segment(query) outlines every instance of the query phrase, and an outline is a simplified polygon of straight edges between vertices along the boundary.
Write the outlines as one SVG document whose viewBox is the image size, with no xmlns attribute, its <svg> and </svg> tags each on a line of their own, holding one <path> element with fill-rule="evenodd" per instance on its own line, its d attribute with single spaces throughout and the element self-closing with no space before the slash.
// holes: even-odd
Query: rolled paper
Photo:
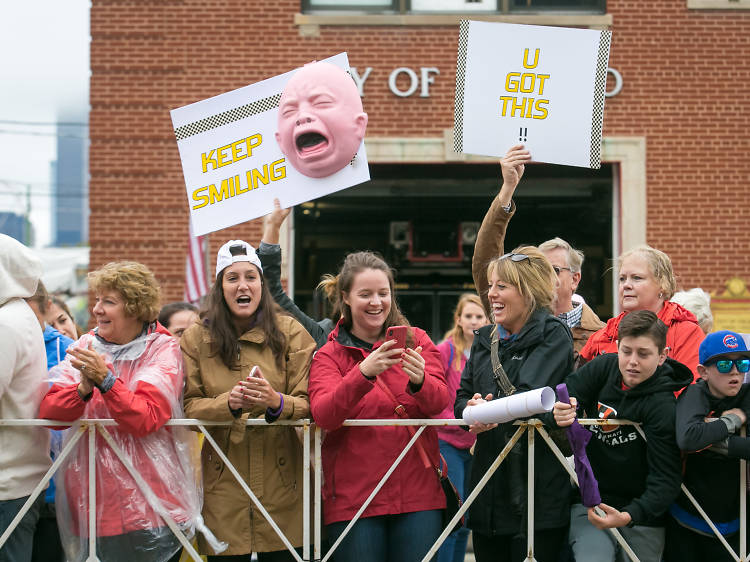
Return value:
<svg viewBox="0 0 750 562">
<path fill-rule="evenodd" d="M 502 423 L 551 411 L 555 401 L 555 392 L 548 386 L 494 400 L 480 404 L 466 407 L 463 412 L 462 417 L 465 422 L 470 425 L 476 422 L 487 424 L 494 423 Z"/>
</svg>

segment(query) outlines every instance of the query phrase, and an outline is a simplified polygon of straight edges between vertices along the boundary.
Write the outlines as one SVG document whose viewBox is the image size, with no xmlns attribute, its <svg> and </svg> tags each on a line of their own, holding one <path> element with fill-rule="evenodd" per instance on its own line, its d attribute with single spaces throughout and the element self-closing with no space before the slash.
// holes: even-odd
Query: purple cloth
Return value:
<svg viewBox="0 0 750 562">
<path fill-rule="evenodd" d="M 601 504 L 601 499 L 598 484 L 586 453 L 586 446 L 592 436 L 591 432 L 581 426 L 575 418 L 573 422 L 566 430 L 566 434 L 573 451 L 575 470 L 578 480 L 583 505 L 587 507 L 593 507 Z M 558 401 L 570 404 L 570 399 L 566 384 L 562 383 L 556 386 Z"/>
</svg>

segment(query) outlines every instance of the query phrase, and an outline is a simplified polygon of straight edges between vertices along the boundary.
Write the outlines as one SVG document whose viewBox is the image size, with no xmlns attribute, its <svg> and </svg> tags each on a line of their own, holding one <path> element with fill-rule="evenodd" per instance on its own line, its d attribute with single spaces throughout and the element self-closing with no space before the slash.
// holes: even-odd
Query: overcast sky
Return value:
<svg viewBox="0 0 750 562">
<path fill-rule="evenodd" d="M 50 193 L 50 164 L 56 157 L 56 130 L 48 124 L 59 121 L 74 122 L 88 122 L 89 44 L 89 0 L 33 0 L 28 2 L 3 2 L 0 24 L 0 156 L 0 211 L 9 210 L 23 215 L 26 206 L 25 197 L 27 185 L 31 186 L 31 216 L 36 232 L 36 246 L 44 246 L 50 243 L 50 212 L 52 200 Z M 76 134 L 87 135 L 87 129 L 80 128 Z"/>
</svg>

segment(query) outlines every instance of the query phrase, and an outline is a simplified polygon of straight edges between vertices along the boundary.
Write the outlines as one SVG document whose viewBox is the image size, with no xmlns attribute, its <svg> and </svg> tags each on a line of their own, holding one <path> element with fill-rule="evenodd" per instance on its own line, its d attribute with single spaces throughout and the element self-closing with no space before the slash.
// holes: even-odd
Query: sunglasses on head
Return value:
<svg viewBox="0 0 750 562">
<path fill-rule="evenodd" d="M 512 253 L 507 253 L 501 256 L 500 259 L 501 260 L 508 258 L 513 262 L 519 262 L 525 260 L 529 260 L 529 257 L 525 254 L 518 253 L 514 253 L 510 252 Z"/>
<path fill-rule="evenodd" d="M 718 360 L 713 363 L 716 367 L 719 373 L 724 374 L 730 373 L 733 365 L 736 366 L 738 372 L 743 374 L 748 372 L 750 369 L 750 359 L 746 358 L 740 359 L 722 359 Z"/>
</svg>

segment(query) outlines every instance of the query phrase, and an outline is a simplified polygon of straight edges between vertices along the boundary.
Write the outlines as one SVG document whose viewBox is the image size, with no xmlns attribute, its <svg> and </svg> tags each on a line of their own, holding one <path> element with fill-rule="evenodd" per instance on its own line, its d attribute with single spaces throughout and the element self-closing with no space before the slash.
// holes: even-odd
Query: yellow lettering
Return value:
<svg viewBox="0 0 750 562">
<path fill-rule="evenodd" d="M 537 99 L 535 103 L 535 109 L 541 113 L 532 117 L 535 119 L 546 119 L 548 115 L 548 110 L 547 112 L 546 106 L 549 102 L 549 100 L 543 99 Z"/>
<path fill-rule="evenodd" d="M 526 107 L 526 113 L 525 117 L 528 118 L 532 117 L 532 114 L 534 98 L 525 98 L 524 100 Z"/>
<path fill-rule="evenodd" d="M 211 151 L 207 153 L 203 153 L 201 156 L 203 173 L 206 173 L 208 171 L 207 167 L 209 163 L 212 164 L 212 169 L 217 169 L 217 163 L 215 159 L 215 150 L 211 150 Z"/>
<path fill-rule="evenodd" d="M 511 117 L 516 117 L 516 110 L 520 110 L 519 117 L 524 117 L 524 113 L 526 98 L 521 98 L 520 105 L 518 102 L 518 98 L 512 98 Z"/>
<path fill-rule="evenodd" d="M 518 92 L 519 83 L 517 78 L 520 77 L 520 73 L 513 72 L 507 74 L 505 87 L 506 91 L 511 92 Z"/>
<path fill-rule="evenodd" d="M 524 51 L 523 62 L 523 66 L 528 69 L 535 68 L 538 63 L 540 49 L 535 49 L 535 55 L 533 64 L 528 64 L 528 58 L 529 50 L 527 47 Z"/>
<path fill-rule="evenodd" d="M 230 197 L 229 192 L 229 183 L 228 179 L 221 180 L 221 184 L 220 190 L 217 191 L 215 184 L 211 184 L 209 187 L 209 191 L 210 205 Z"/>
<path fill-rule="evenodd" d="M 500 96 L 500 98 L 499 99 L 503 101 L 501 116 L 505 117 L 507 108 L 508 102 L 514 98 L 510 96 Z"/>
<path fill-rule="evenodd" d="M 208 205 L 209 200 L 207 195 L 198 195 L 202 192 L 205 192 L 207 189 L 207 187 L 202 187 L 193 191 L 192 196 L 193 201 L 202 201 L 202 203 L 193 206 L 192 209 L 195 210 L 199 209 Z"/>
<path fill-rule="evenodd" d="M 247 157 L 247 153 L 241 153 L 241 146 L 244 142 L 244 138 L 231 144 L 232 154 L 232 161 L 234 162 L 238 161 Z"/>
<path fill-rule="evenodd" d="M 520 87 L 520 91 L 523 93 L 530 93 L 534 91 L 534 87 L 536 76 L 536 74 L 526 73 L 521 76 Z M 530 81 L 526 87 L 527 78 L 530 78 Z"/>
<path fill-rule="evenodd" d="M 269 185 L 270 179 L 268 173 L 268 164 L 264 164 L 262 173 L 257 169 L 252 169 L 252 183 L 253 189 L 259 188 L 258 181 L 259 180 L 265 185 Z"/>
<path fill-rule="evenodd" d="M 260 134 L 256 134 L 246 138 L 245 141 L 247 149 L 247 153 L 248 157 L 252 157 L 252 149 L 258 147 L 262 142 L 262 137 Z"/>
<path fill-rule="evenodd" d="M 217 149 L 217 158 L 218 166 L 221 167 L 232 163 L 232 161 L 229 157 L 228 151 L 225 155 L 225 153 L 230 147 L 230 145 L 226 145 L 221 147 Z"/>
<path fill-rule="evenodd" d="M 538 74 L 537 77 L 539 80 L 539 95 L 543 95 L 544 82 L 551 77 L 547 74 Z"/>
<path fill-rule="evenodd" d="M 285 178 L 286 176 L 285 166 L 282 166 L 286 159 L 282 159 L 275 161 L 271 164 L 271 177 L 272 181 L 277 181 Z"/>
<path fill-rule="evenodd" d="M 247 187 L 243 189 L 239 180 L 239 176 L 237 176 L 236 194 L 239 195 L 247 192 L 251 190 L 251 172 L 247 170 L 246 175 L 247 183 Z"/>
</svg>

